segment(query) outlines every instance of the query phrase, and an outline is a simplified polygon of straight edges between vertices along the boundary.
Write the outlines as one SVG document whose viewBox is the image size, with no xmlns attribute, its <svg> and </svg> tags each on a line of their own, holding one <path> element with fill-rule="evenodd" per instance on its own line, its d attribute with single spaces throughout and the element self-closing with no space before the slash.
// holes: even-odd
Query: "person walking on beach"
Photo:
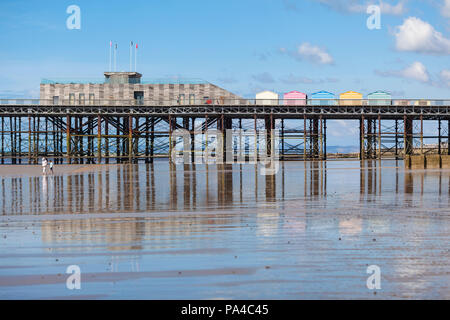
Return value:
<svg viewBox="0 0 450 320">
<path fill-rule="evenodd" d="M 46 158 L 44 157 L 43 156 L 42 161 L 43 174 L 46 174 L 46 168 L 48 163 Z"/>
<path fill-rule="evenodd" d="M 53 176 L 53 161 L 50 161 L 49 164 L 50 172 Z"/>
</svg>

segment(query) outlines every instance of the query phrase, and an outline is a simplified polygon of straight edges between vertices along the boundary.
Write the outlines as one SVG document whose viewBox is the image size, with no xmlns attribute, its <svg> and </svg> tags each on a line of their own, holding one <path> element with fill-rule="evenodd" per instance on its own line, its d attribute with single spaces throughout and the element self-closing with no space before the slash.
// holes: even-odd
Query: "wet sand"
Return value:
<svg viewBox="0 0 450 320">
<path fill-rule="evenodd" d="M 121 165 L 115 164 L 103 164 L 99 165 L 91 164 L 74 164 L 72 165 L 54 165 L 54 170 L 53 175 L 57 175 L 74 174 L 86 172 L 96 172 L 98 171 L 116 167 Z M 39 165 L 0 165 L 0 176 L 5 177 L 15 176 L 28 177 L 35 177 L 43 175 L 42 171 L 42 167 L 39 163 Z M 47 167 L 47 176 L 51 175 L 49 167 Z"/>
<path fill-rule="evenodd" d="M 330 161 L 326 163 L 284 162 L 275 176 L 262 176 L 257 166 L 251 164 L 170 166 L 166 161 L 159 161 L 152 165 L 87 165 L 55 166 L 55 175 L 42 176 L 40 166 L 0 165 L 0 299 L 317 299 L 450 299 L 449 247 L 450 239 L 450 170 L 405 170 L 401 161 Z M 69 290 L 66 286 L 66 267 L 77 264 L 81 270 L 81 290 Z M 368 265 L 378 265 L 381 269 L 381 289 L 373 291 L 366 287 Z"/>
</svg>

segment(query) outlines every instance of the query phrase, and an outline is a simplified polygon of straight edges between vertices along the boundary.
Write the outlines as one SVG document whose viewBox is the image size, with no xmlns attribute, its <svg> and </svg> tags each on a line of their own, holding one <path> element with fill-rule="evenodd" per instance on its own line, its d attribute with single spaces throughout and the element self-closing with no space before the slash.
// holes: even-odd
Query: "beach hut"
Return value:
<svg viewBox="0 0 450 320">
<path fill-rule="evenodd" d="M 420 99 L 422 100 L 416 100 L 414 103 L 415 106 L 431 106 L 431 101 L 427 100 L 426 100 Z"/>
<path fill-rule="evenodd" d="M 340 97 L 339 105 L 362 105 L 363 103 L 363 95 L 360 93 L 352 91 L 348 91 L 346 92 L 341 94 Z"/>
<path fill-rule="evenodd" d="M 309 95 L 308 99 L 308 103 L 311 105 L 336 105 L 336 98 L 334 94 L 326 91 L 320 91 Z"/>
<path fill-rule="evenodd" d="M 391 105 L 392 98 L 391 94 L 383 91 L 377 91 L 367 95 L 368 103 L 370 105 Z"/>
<path fill-rule="evenodd" d="M 269 91 L 264 91 L 256 94 L 256 105 L 278 105 L 278 101 L 279 97 L 277 93 Z"/>
<path fill-rule="evenodd" d="M 283 97 L 283 104 L 286 105 L 306 105 L 307 94 L 297 91 L 290 91 L 292 92 L 285 93 Z"/>
<path fill-rule="evenodd" d="M 401 99 L 399 100 L 395 100 L 393 101 L 393 105 L 398 106 L 408 106 L 410 105 L 410 101 L 405 99 Z"/>
</svg>

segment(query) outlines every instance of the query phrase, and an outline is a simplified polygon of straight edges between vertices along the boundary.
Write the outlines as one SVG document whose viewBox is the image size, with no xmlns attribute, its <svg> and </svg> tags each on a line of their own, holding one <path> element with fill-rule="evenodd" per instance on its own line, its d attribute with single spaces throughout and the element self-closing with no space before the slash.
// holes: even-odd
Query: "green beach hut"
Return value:
<svg viewBox="0 0 450 320">
<path fill-rule="evenodd" d="M 379 105 L 377 106 L 384 105 L 391 105 L 392 97 L 390 93 L 382 91 L 377 91 L 367 95 L 368 103 L 370 105 Z"/>
</svg>

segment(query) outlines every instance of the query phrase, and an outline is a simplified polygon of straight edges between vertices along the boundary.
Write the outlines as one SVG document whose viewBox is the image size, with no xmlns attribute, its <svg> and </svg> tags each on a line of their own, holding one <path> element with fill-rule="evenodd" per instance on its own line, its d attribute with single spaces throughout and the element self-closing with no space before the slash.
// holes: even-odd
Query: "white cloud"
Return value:
<svg viewBox="0 0 450 320">
<path fill-rule="evenodd" d="M 303 43 L 303 44 L 299 46 L 298 51 L 299 54 L 305 58 L 316 63 L 323 64 L 331 64 L 333 63 L 333 59 L 330 54 L 328 54 L 325 50 L 320 48 L 317 46 L 312 45 L 308 43 Z"/>
<path fill-rule="evenodd" d="M 450 18 L 450 0 L 444 0 L 444 4 L 441 8 L 441 14 L 445 17 Z"/>
<path fill-rule="evenodd" d="M 407 79 L 414 80 L 426 83 L 430 81 L 430 77 L 428 72 L 425 66 L 420 62 L 416 61 L 409 66 L 401 70 L 395 71 L 376 71 L 377 74 L 382 76 L 389 77 L 398 77 Z"/>
<path fill-rule="evenodd" d="M 296 2 L 291 0 L 283 0 L 284 8 L 290 11 L 292 11 L 301 12 L 301 11 L 298 7 Z"/>
<path fill-rule="evenodd" d="M 440 80 L 446 87 L 450 87 L 450 70 L 442 70 L 440 74 Z"/>
<path fill-rule="evenodd" d="M 300 45 L 297 50 L 292 54 L 295 58 L 299 59 L 303 58 L 312 62 L 319 64 L 333 64 L 334 60 L 330 54 L 326 50 L 306 42 Z"/>
<path fill-rule="evenodd" d="M 450 54 L 450 40 L 443 36 L 440 32 L 436 31 L 432 25 L 415 17 L 408 17 L 402 25 L 398 27 L 394 34 L 396 41 L 396 48 L 400 51 L 410 51 L 419 53 L 445 55 Z"/>
<path fill-rule="evenodd" d="M 381 3 L 381 12 L 385 14 L 397 15 L 401 15 L 407 12 L 406 11 L 405 3 L 404 1 L 400 1 L 397 5 L 392 5 L 388 3 L 382 2 Z"/>
<path fill-rule="evenodd" d="M 375 71 L 375 73 L 381 76 L 390 77 L 397 77 L 411 80 L 415 80 L 429 85 L 437 88 L 446 89 L 450 89 L 450 69 L 445 69 L 440 72 L 441 73 L 430 75 L 426 68 L 421 62 L 415 62 L 409 66 L 404 69 L 396 71 Z M 393 96 L 404 96 L 404 93 L 399 92 L 397 95 L 391 92 Z"/>
<path fill-rule="evenodd" d="M 218 77 L 217 80 L 218 81 L 222 83 L 229 84 L 233 84 L 239 82 L 234 77 L 228 76 L 220 76 L 222 77 Z"/>
<path fill-rule="evenodd" d="M 252 78 L 256 81 L 262 83 L 274 83 L 275 81 L 273 77 L 270 73 L 266 72 L 263 72 L 263 73 L 252 75 Z"/>
<path fill-rule="evenodd" d="M 442 78 L 447 80 L 450 81 L 450 70 L 442 70 L 441 73 Z"/>
<path fill-rule="evenodd" d="M 280 78 L 280 82 L 287 84 L 317 84 L 330 83 L 334 83 L 339 81 L 339 79 L 335 78 L 315 79 L 309 78 L 307 77 L 297 76 L 291 73 L 288 75 Z"/>
<path fill-rule="evenodd" d="M 426 68 L 422 63 L 418 62 L 414 62 L 412 65 L 402 70 L 400 74 L 405 78 L 410 79 L 416 80 L 424 82 L 428 82 L 429 81 L 429 77 L 428 72 Z"/>
<path fill-rule="evenodd" d="M 359 131 L 358 128 L 355 127 L 354 123 L 350 122 L 346 120 L 335 120 L 340 126 L 343 132 L 340 133 L 342 133 L 347 132 L 345 133 L 351 134 L 355 134 Z"/>
<path fill-rule="evenodd" d="M 369 1 L 351 0 L 314 0 L 330 8 L 341 12 L 354 13 L 366 13 L 367 7 L 370 5 L 380 5 L 381 13 L 391 15 L 401 15 L 406 13 L 407 9 L 405 5 L 406 0 L 399 1 L 395 4 L 383 1 L 377 1 L 373 0 Z"/>
</svg>

